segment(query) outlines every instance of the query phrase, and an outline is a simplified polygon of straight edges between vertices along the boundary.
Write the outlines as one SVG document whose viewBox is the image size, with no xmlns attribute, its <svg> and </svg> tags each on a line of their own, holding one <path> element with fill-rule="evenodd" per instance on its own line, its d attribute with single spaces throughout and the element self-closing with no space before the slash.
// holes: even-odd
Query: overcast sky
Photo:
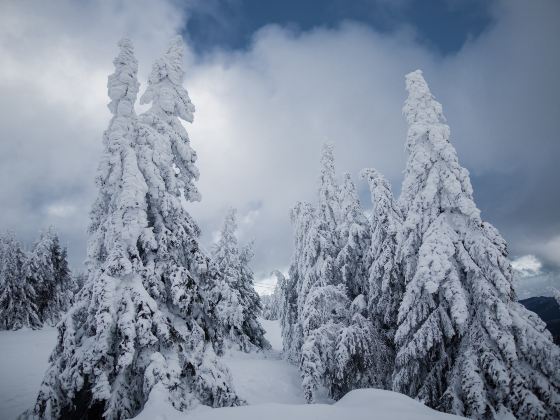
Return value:
<svg viewBox="0 0 560 420">
<path fill-rule="evenodd" d="M 400 111 L 405 97 L 404 74 L 421 67 L 432 91 L 443 105 L 461 163 L 471 172 L 476 200 L 484 218 L 496 226 L 508 241 L 512 259 L 517 259 L 517 267 L 531 274 L 525 281 L 536 285 L 535 276 L 545 275 L 547 280 L 535 294 L 559 282 L 560 262 L 560 85 L 557 75 L 560 63 L 560 1 L 377 0 L 271 1 L 246 0 L 85 2 L 87 1 L 1 1 L 0 7 L 0 229 L 13 229 L 25 243 L 31 244 L 40 229 L 54 223 L 68 247 L 73 268 L 80 268 L 85 257 L 88 212 L 95 195 L 94 177 L 102 147 L 101 137 L 108 123 L 106 84 L 119 38 L 129 36 L 136 46 L 142 92 L 153 60 L 161 54 L 172 35 L 180 32 L 188 44 L 185 85 L 197 109 L 194 124 L 185 124 L 199 157 L 201 202 L 192 204 L 190 209 L 204 231 L 202 241 L 208 248 L 229 205 L 239 208 L 242 241 L 256 240 L 254 268 L 259 282 L 273 269 L 287 270 L 292 250 L 289 210 L 297 200 L 315 200 L 320 148 L 325 141 L 335 142 L 338 171 L 349 171 L 358 184 L 365 208 L 370 205 L 366 186 L 357 180 L 360 168 L 372 166 L 385 173 L 398 194 L 406 157 L 404 151 L 406 127 Z"/>
</svg>

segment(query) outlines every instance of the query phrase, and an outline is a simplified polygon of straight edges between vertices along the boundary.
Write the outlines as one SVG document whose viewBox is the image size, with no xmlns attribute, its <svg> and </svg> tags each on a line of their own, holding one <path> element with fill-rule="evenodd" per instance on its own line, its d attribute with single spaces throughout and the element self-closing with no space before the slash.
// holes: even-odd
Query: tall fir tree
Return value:
<svg viewBox="0 0 560 420">
<path fill-rule="evenodd" d="M 14 234 L 9 232 L 0 235 L 0 330 L 16 330 L 25 327 L 36 329 L 42 326 L 39 316 L 36 303 L 37 295 L 32 283 L 28 281 L 26 256 Z"/>
<path fill-rule="evenodd" d="M 218 242 L 214 245 L 212 255 L 218 269 L 223 274 L 225 282 L 220 291 L 222 298 L 217 307 L 219 318 L 224 330 L 226 342 L 233 344 L 245 351 L 268 348 L 268 343 L 264 337 L 264 331 L 257 318 L 261 311 L 260 299 L 253 286 L 253 274 L 249 265 L 252 258 L 252 250 L 250 245 L 244 247 L 240 250 L 236 235 L 237 227 L 236 213 L 235 209 L 230 209 L 226 215 Z"/>
<path fill-rule="evenodd" d="M 431 407 L 474 418 L 493 418 L 508 414 L 520 418 L 560 418 L 560 348 L 554 345 L 543 321 L 517 303 L 512 286 L 512 269 L 507 257 L 506 243 L 494 227 L 481 220 L 479 211 L 475 204 L 468 171 L 459 165 L 456 152 L 450 142 L 450 130 L 443 115 L 441 105 L 433 98 L 420 70 L 407 75 L 406 84 L 409 95 L 403 111 L 409 125 L 407 141 L 408 159 L 400 202 L 404 213 L 404 220 L 397 253 L 399 262 L 403 265 L 406 287 L 398 318 L 399 323 L 395 338 L 397 347 L 393 385 L 395 390 L 421 400 Z"/>
<path fill-rule="evenodd" d="M 370 225 L 366 217 L 360 204 L 356 188 L 349 173 L 344 174 L 344 181 L 341 188 L 340 197 L 340 219 L 337 226 L 337 233 L 340 250 L 337 255 L 336 260 L 336 267 L 341 277 L 341 281 L 345 284 L 349 293 L 349 298 L 353 300 L 359 295 L 365 293 L 368 281 L 367 251 L 370 247 Z"/>
<path fill-rule="evenodd" d="M 308 292 L 311 284 L 315 281 L 315 277 L 311 270 L 314 254 L 310 252 L 313 248 L 308 243 L 315 238 L 314 231 L 316 225 L 315 210 L 311 204 L 303 202 L 298 202 L 291 211 L 290 215 L 294 232 L 294 249 L 289 271 L 289 277 L 282 288 L 281 323 L 283 342 L 283 353 L 285 358 L 294 363 L 299 363 L 303 338 L 303 334 L 300 319 L 300 314 L 305 301 L 302 297 Z"/>
<path fill-rule="evenodd" d="M 368 294 L 368 303 L 372 318 L 380 328 L 384 330 L 390 342 L 394 340 L 394 333 L 397 325 L 398 311 L 404 292 L 405 284 L 401 266 L 396 260 L 396 255 L 398 244 L 398 233 L 402 223 L 402 217 L 399 206 L 395 203 L 389 183 L 380 173 L 373 169 L 363 169 L 362 176 L 368 183 L 370 191 L 372 204 L 371 229 L 371 246 L 368 251 L 367 262 L 369 269 Z"/>
<path fill-rule="evenodd" d="M 58 341 L 53 353 L 34 408 L 28 415 L 40 418 L 96 418 L 119 419 L 133 417 L 142 408 L 153 388 L 165 391 L 174 407 L 182 411 L 201 403 L 216 407 L 241 403 L 232 388 L 230 375 L 214 354 L 212 342 L 216 336 L 217 325 L 213 300 L 209 298 L 209 291 L 220 278 L 219 273 L 198 245 L 199 229 L 183 206 L 184 202 L 200 198 L 193 184 L 199 174 L 195 166 L 196 155 L 178 118 L 192 122 L 194 108 L 181 84 L 183 79 L 183 43 L 179 37 L 174 39 L 166 53 L 154 65 L 142 103 L 152 103 L 151 108 L 138 119 L 133 109 L 138 92 L 137 65 L 131 41 L 125 39 L 119 43 L 120 53 L 114 61 L 115 71 L 108 80 L 109 108 L 114 115 L 104 136 L 104 152 L 97 179 L 99 193 L 91 213 L 88 261 L 89 278 L 79 293 L 75 304 L 59 325 Z"/>
<path fill-rule="evenodd" d="M 77 286 L 72 277 L 68 266 L 66 249 L 61 246 L 59 238 L 53 226 L 41 233 L 39 239 L 35 244 L 28 258 L 27 270 L 28 280 L 34 287 L 37 297 L 36 301 L 39 317 L 42 323 L 53 326 L 60 320 L 62 315 L 70 308 Z"/>
<path fill-rule="evenodd" d="M 316 273 L 319 283 L 323 285 L 336 284 L 340 283 L 341 279 L 340 273 L 336 269 L 336 258 L 340 249 L 340 243 L 338 235 L 338 228 L 341 216 L 341 196 L 340 187 L 337 182 L 335 168 L 334 145 L 331 143 L 326 143 L 323 147 L 321 158 L 321 169 L 319 181 L 319 190 L 317 208 L 317 221 L 318 225 L 315 232 L 317 236 L 316 241 L 317 256 L 314 264 Z"/>
<path fill-rule="evenodd" d="M 295 240 L 301 242 L 301 256 L 298 261 L 300 274 L 298 293 L 298 313 L 303 314 L 307 296 L 314 287 L 340 284 L 341 278 L 336 266 L 336 258 L 339 251 L 338 224 L 340 217 L 340 189 L 336 179 L 335 164 L 333 144 L 328 143 L 323 146 L 321 158 L 321 168 L 319 181 L 317 209 L 307 204 L 299 203 L 294 210 L 296 222 L 305 224 L 295 229 L 301 237 Z"/>
<path fill-rule="evenodd" d="M 240 292 L 244 309 L 244 313 L 243 330 L 246 335 L 251 338 L 251 343 L 261 349 L 268 349 L 271 347 L 269 342 L 265 338 L 265 331 L 259 322 L 258 317 L 262 311 L 262 305 L 259 296 L 254 287 L 254 274 L 251 267 L 251 263 L 254 257 L 254 246 L 252 241 L 242 247 L 240 252 L 241 274 L 240 282 L 238 289 Z"/>
</svg>

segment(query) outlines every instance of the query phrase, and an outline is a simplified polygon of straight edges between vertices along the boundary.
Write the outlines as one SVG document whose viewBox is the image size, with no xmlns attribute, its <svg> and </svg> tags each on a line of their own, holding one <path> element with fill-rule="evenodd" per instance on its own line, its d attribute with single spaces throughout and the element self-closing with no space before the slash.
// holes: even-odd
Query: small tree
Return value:
<svg viewBox="0 0 560 420">
<path fill-rule="evenodd" d="M 33 284 L 37 294 L 37 300 L 38 314 L 41 322 L 53 326 L 60 320 L 62 314 L 66 312 L 70 307 L 77 287 L 71 275 L 66 257 L 67 253 L 66 249 L 61 247 L 59 239 L 54 227 L 50 227 L 47 231 L 41 233 L 40 237 L 29 256 L 27 265 L 28 281 Z"/>
<path fill-rule="evenodd" d="M 236 235 L 237 225 L 235 209 L 230 209 L 227 214 L 221 232 L 220 238 L 213 248 L 212 255 L 219 271 L 223 274 L 225 282 L 221 287 L 222 298 L 217 306 L 220 322 L 229 342 L 236 345 L 245 351 L 256 349 L 268 348 L 269 344 L 264 337 L 264 330 L 256 318 L 262 310 L 259 297 L 253 286 L 253 274 L 249 266 L 252 255 L 251 245 L 245 247 L 240 251 Z"/>
<path fill-rule="evenodd" d="M 282 290 L 286 281 L 285 277 L 279 270 L 275 270 L 270 274 L 275 276 L 277 281 L 272 294 L 268 295 L 261 296 L 262 307 L 262 315 L 264 319 L 271 320 L 279 320 L 281 316 L 282 309 Z"/>
<path fill-rule="evenodd" d="M 37 295 L 33 287 L 33 284 L 27 281 L 26 270 L 26 256 L 13 233 L 8 232 L 0 235 L 0 330 L 16 330 L 25 327 L 34 328 L 40 328 L 42 324 L 37 313 L 37 307 L 35 303 Z"/>
</svg>

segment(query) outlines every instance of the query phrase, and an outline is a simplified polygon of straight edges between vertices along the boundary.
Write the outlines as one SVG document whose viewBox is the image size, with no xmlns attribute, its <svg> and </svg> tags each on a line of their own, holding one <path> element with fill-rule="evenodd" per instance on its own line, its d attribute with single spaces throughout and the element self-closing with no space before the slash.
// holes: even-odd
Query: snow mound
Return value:
<svg viewBox="0 0 560 420">
<path fill-rule="evenodd" d="M 335 404 L 285 404 L 271 403 L 238 407 L 232 407 L 212 409 L 207 407 L 201 407 L 187 414 L 174 410 L 167 401 L 166 392 L 163 388 L 155 387 L 151 394 L 144 410 L 134 420 L 252 420 L 282 420 L 286 419 L 295 420 L 339 420 L 343 419 L 362 420 L 428 420 L 459 419 L 459 417 L 435 411 L 408 397 L 394 392 L 376 389 L 362 389 L 351 391 Z"/>
</svg>

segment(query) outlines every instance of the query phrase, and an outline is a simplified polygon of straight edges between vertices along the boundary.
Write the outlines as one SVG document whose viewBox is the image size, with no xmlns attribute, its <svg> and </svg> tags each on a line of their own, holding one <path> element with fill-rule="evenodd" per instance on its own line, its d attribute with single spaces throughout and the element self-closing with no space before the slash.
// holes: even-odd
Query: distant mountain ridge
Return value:
<svg viewBox="0 0 560 420">
<path fill-rule="evenodd" d="M 535 312 L 546 324 L 553 337 L 556 344 L 560 345 L 560 306 L 553 297 L 548 297 L 538 296 L 518 301 L 522 304 L 529 310 Z"/>
</svg>

